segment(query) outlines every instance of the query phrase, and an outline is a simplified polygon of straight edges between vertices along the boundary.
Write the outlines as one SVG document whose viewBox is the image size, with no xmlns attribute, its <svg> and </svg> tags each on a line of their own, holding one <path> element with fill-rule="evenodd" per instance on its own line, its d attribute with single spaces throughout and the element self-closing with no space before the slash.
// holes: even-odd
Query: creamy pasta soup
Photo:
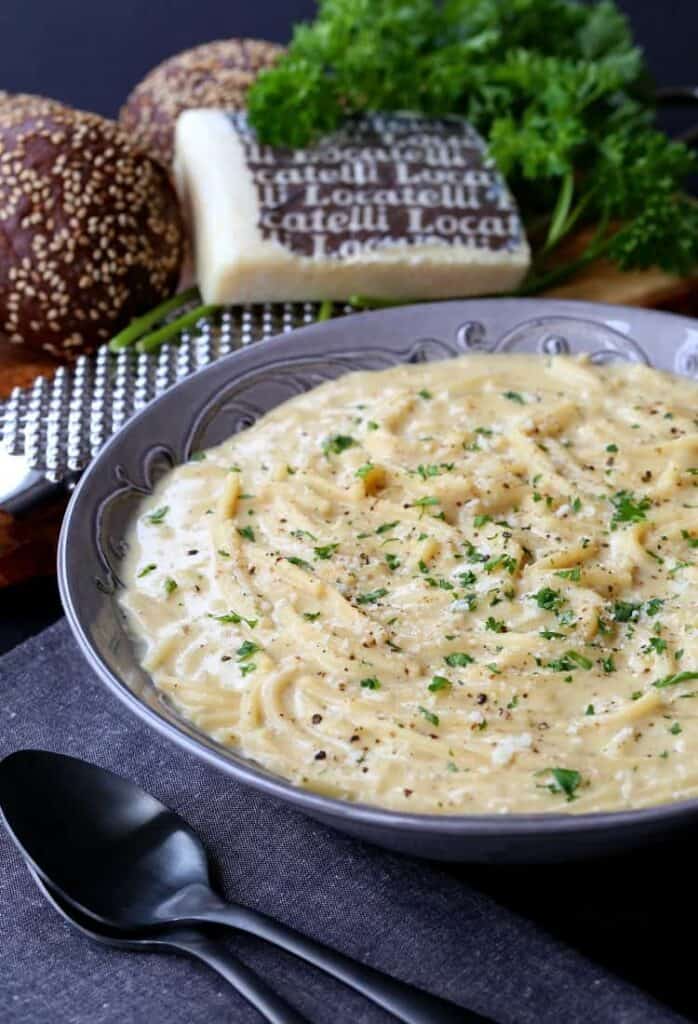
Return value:
<svg viewBox="0 0 698 1024">
<path fill-rule="evenodd" d="M 698 389 L 694 383 L 637 365 L 595 366 L 583 359 L 484 355 L 347 375 L 281 405 L 250 428 L 169 473 L 145 502 L 131 530 L 121 600 L 147 669 L 160 691 L 200 729 L 289 780 L 323 793 L 405 811 L 438 813 L 585 812 L 636 807 L 698 795 Z"/>
</svg>

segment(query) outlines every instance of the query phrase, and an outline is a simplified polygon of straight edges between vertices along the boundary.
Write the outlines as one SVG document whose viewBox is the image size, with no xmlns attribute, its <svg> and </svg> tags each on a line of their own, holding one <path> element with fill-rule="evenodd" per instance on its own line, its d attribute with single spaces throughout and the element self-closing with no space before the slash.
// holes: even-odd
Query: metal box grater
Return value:
<svg viewBox="0 0 698 1024">
<path fill-rule="evenodd" d="M 239 348 L 316 321 L 319 308 L 318 303 L 287 303 L 230 307 L 199 321 L 195 327 L 181 334 L 179 343 L 165 345 L 155 354 L 138 354 L 131 348 L 112 355 L 104 345 L 93 356 L 81 356 L 73 366 L 61 366 L 52 378 L 39 377 L 30 388 L 16 388 L 8 400 L 0 403 L 0 444 L 6 454 L 19 457 L 27 474 L 35 484 L 38 479 L 70 487 L 103 444 L 132 415 L 178 380 Z M 0 479 L 0 504 L 3 500 L 3 487 Z"/>
</svg>

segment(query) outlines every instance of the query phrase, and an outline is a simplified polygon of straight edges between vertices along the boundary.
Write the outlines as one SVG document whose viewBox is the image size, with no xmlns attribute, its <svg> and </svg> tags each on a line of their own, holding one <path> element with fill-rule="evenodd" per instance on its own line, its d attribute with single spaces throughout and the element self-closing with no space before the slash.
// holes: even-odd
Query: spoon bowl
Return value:
<svg viewBox="0 0 698 1024">
<path fill-rule="evenodd" d="M 38 750 L 20 750 L 6 757 L 0 768 L 0 808 L 8 829 L 37 874 L 46 883 L 68 895 L 71 905 L 107 926 L 129 930 L 161 924 L 163 907 L 168 907 L 177 896 L 193 887 L 210 888 L 208 860 L 199 838 L 181 817 L 131 782 L 103 768 L 69 756 Z"/>
</svg>

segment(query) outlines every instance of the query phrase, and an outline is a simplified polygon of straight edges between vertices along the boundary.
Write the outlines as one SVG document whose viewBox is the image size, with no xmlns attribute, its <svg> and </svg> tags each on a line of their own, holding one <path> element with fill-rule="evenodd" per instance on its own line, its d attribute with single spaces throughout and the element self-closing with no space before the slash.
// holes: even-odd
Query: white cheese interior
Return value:
<svg viewBox="0 0 698 1024">
<path fill-rule="evenodd" d="M 196 110 L 183 113 L 177 123 L 175 170 L 178 188 L 190 219 L 196 262 L 196 276 L 205 303 L 322 300 L 345 300 L 355 294 L 398 299 L 429 299 L 488 294 L 512 290 L 519 284 L 529 265 L 529 249 L 521 229 L 517 242 L 499 251 L 462 244 L 414 244 L 399 239 L 373 249 L 362 245 L 358 253 L 337 258 L 301 255 L 275 240 L 263 237 L 260 227 L 260 202 L 243 143 L 227 114 L 213 110 Z"/>
</svg>

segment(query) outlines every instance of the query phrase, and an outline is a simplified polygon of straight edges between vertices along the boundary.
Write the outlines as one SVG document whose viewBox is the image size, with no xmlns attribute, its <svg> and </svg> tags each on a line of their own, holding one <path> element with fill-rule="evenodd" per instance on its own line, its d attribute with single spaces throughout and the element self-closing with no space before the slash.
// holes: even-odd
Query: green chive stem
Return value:
<svg viewBox="0 0 698 1024">
<path fill-rule="evenodd" d="M 221 307 L 214 305 L 200 305 L 192 310 L 150 334 L 140 338 L 136 344 L 136 350 L 140 353 L 152 352 L 187 328 L 196 324 L 200 319 L 209 315 Z"/>
<path fill-rule="evenodd" d="M 173 296 L 145 314 L 132 320 L 126 327 L 112 338 L 109 344 L 109 351 L 116 352 L 128 347 L 148 332 L 150 328 L 161 320 L 171 312 L 179 308 L 186 303 L 199 297 L 198 288 L 194 286 Z"/>
</svg>

